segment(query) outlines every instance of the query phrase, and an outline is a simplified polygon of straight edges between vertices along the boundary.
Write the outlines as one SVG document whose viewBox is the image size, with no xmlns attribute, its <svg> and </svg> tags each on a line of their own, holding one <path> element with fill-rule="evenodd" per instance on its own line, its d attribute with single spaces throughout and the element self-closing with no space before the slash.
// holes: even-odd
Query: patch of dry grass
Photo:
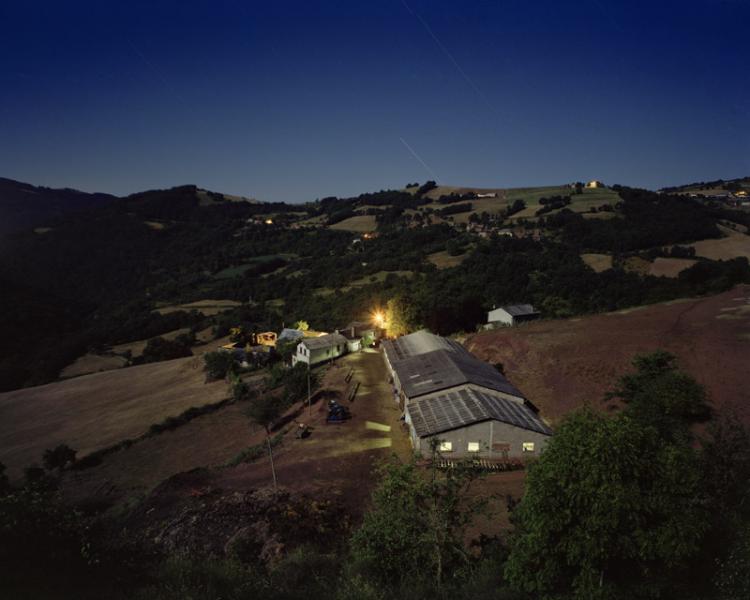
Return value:
<svg viewBox="0 0 750 600">
<path fill-rule="evenodd" d="M 468 257 L 468 253 L 455 256 L 451 256 L 447 251 L 440 251 L 427 256 L 428 261 L 436 265 L 438 269 L 445 269 L 454 267 L 459 265 Z"/>
<path fill-rule="evenodd" d="M 584 263 L 598 273 L 605 271 L 612 268 L 612 256 L 607 254 L 585 253 L 580 255 L 580 256 Z"/>
<path fill-rule="evenodd" d="M 97 372 L 107 371 L 124 367 L 127 363 L 126 359 L 120 356 L 106 355 L 99 355 L 87 353 L 77 359 L 72 363 L 64 368 L 60 374 L 60 378 L 69 378 Z"/>
<path fill-rule="evenodd" d="M 163 315 L 182 310 L 187 311 L 196 310 L 207 316 L 212 316 L 231 309 L 241 305 L 240 302 L 232 300 L 219 300 L 206 299 L 179 305 L 174 305 L 157 308 L 156 311 Z"/>
<path fill-rule="evenodd" d="M 698 261 L 690 259 L 678 258 L 657 257 L 651 265 L 649 272 L 650 275 L 660 277 L 676 278 L 680 272 L 694 265 Z"/>
<path fill-rule="evenodd" d="M 355 232 L 367 232 L 374 231 L 377 227 L 376 217 L 373 215 L 358 215 L 341 221 L 330 226 L 330 229 Z"/>
<path fill-rule="evenodd" d="M 38 463 L 44 450 L 65 443 L 77 450 L 80 456 L 129 438 L 134 438 L 145 432 L 150 425 L 179 414 L 188 408 L 221 401 L 227 396 L 227 386 L 223 381 L 206 384 L 202 358 L 197 356 L 81 376 L 60 382 L 0 394 L 0 421 L 5 425 L 0 430 L 0 461 L 7 465 L 12 476 L 18 476 L 23 468 L 34 462 Z"/>
<path fill-rule="evenodd" d="M 702 240 L 691 245 L 696 251 L 696 255 L 714 260 L 726 260 L 738 257 L 745 257 L 750 259 L 750 236 L 726 227 L 720 226 L 721 231 L 728 237 L 718 239 Z"/>
</svg>

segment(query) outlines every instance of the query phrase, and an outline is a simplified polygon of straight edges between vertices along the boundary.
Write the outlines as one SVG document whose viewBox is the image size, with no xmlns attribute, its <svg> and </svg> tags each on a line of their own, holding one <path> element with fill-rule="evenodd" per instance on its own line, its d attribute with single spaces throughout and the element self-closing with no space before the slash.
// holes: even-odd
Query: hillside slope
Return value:
<svg viewBox="0 0 750 600">
<path fill-rule="evenodd" d="M 0 177 L 0 236 L 35 227 L 47 226 L 56 219 L 67 214 L 106 204 L 116 199 L 115 196 L 102 193 L 87 193 L 72 189 L 55 189 L 36 186 Z"/>
<path fill-rule="evenodd" d="M 570 411 L 587 403 L 595 407 L 604 407 L 603 397 L 617 379 L 630 369 L 630 363 L 635 354 L 663 349 L 676 354 L 681 367 L 706 386 L 715 409 L 734 411 L 745 423 L 750 424 L 750 392 L 746 384 L 748 357 L 750 353 L 750 286 L 742 285 L 724 293 L 706 298 L 686 299 L 611 313 L 564 320 L 541 321 L 518 327 L 476 334 L 467 338 L 466 347 L 487 362 L 502 363 L 508 376 L 540 409 L 544 416 L 555 421 Z"/>
</svg>

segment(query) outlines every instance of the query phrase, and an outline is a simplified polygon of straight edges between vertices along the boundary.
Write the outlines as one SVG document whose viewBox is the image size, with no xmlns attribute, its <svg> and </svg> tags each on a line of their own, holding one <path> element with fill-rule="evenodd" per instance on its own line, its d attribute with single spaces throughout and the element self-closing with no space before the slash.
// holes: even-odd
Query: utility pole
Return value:
<svg viewBox="0 0 750 600">
<path fill-rule="evenodd" d="M 308 416 L 312 415 L 311 414 L 311 393 L 310 370 L 310 366 L 308 362 L 307 383 L 307 387 L 308 391 L 307 395 L 308 405 Z"/>
<path fill-rule="evenodd" d="M 274 488 L 275 492 L 277 489 L 277 480 L 274 463 L 271 442 L 270 437 L 270 433 L 267 428 L 267 441 L 269 452 L 271 466 L 273 478 Z"/>
</svg>

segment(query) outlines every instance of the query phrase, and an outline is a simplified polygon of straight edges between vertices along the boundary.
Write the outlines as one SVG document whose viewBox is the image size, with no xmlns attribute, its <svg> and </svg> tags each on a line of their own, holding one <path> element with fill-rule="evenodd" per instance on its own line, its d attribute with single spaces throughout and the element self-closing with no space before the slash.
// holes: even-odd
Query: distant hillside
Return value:
<svg viewBox="0 0 750 600">
<path fill-rule="evenodd" d="M 670 193 L 680 193 L 684 192 L 701 193 L 708 195 L 724 191 L 737 191 L 745 189 L 750 189 L 750 177 L 743 177 L 732 179 L 720 179 L 709 181 L 700 181 L 681 185 L 662 188 L 660 191 Z"/>
<path fill-rule="evenodd" d="M 68 188 L 56 189 L 32 185 L 0 177 L 0 236 L 32 228 L 49 226 L 52 221 L 67 214 L 106 204 L 116 199 L 113 195 L 99 193 L 87 193 Z"/>
</svg>

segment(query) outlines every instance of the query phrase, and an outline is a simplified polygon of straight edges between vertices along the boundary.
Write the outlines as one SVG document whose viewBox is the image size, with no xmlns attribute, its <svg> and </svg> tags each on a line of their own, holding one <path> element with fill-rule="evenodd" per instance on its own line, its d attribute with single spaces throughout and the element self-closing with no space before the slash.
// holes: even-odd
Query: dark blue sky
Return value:
<svg viewBox="0 0 750 600">
<path fill-rule="evenodd" d="M 747 1 L 658 2 L 580 0 L 576 2 L 376 0 L 255 2 L 33 1 L 0 2 L 0 175 L 44 185 L 120 194 L 187 183 L 223 192 L 294 202 L 330 195 L 346 196 L 433 178 L 444 184 L 496 187 L 550 184 L 587 179 L 652 187 L 704 179 L 750 175 L 750 5 Z"/>
</svg>

